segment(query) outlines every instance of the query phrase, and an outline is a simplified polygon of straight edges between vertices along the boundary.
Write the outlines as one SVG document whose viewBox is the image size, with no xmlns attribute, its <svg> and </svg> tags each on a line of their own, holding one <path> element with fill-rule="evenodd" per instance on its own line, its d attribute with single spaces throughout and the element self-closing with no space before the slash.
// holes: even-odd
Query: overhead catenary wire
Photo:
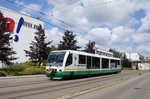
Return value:
<svg viewBox="0 0 150 99">
<path fill-rule="evenodd" d="M 101 2 L 87 6 L 83 7 L 86 8 L 93 7 L 104 4 L 108 4 L 113 2 L 113 0 L 109 0 L 111 1 L 107 1 Z"/>
<path fill-rule="evenodd" d="M 78 3 L 81 5 L 82 9 L 91 8 L 89 7 L 94 7 L 105 4 L 109 4 L 113 2 L 113 0 L 108 1 L 98 2 L 97 3 L 85 6 L 83 2 L 82 1 L 82 0 L 79 1 L 81 2 L 75 2 Z M 52 12 L 53 14 L 52 13 L 53 17 L 55 12 L 59 10 L 63 10 L 62 9 L 58 9 L 58 10 L 55 11 L 55 10 Z M 60 11 L 64 13 L 67 11 L 71 9 L 66 9 L 68 10 Z M 120 0 L 118 0 L 118 1 L 119 1 Z"/>
<path fill-rule="evenodd" d="M 36 18 L 37 17 L 30 16 L 26 14 L 19 12 L 14 11 L 6 9 L 1 7 L 1 9 L 15 13 L 24 15 L 25 16 L 37 19 L 42 21 L 47 24 L 52 25 L 52 26 L 57 27 L 62 30 L 66 30 L 66 29 L 59 26 L 46 21 L 45 20 Z"/>
<path fill-rule="evenodd" d="M 79 28 L 64 21 L 54 17 L 54 16 L 51 15 L 51 16 L 47 14 L 40 11 L 34 10 L 25 6 L 9 0 L 6 0 L 6 1 L 14 4 L 22 7 L 30 10 L 34 12 L 38 13 L 42 15 L 44 15 L 50 18 L 51 19 L 55 20 L 70 27 L 71 27 L 84 33 L 87 33 L 87 31 L 85 31 Z M 95 6 L 99 4 L 101 4 L 105 3 L 103 4 L 110 3 L 114 0 L 110 0 L 112 1 L 107 1 L 103 2 L 93 5 L 85 7 L 84 8 Z M 69 6 L 67 5 L 64 6 L 59 8 L 53 11 L 53 12 L 59 10 L 61 10 L 62 7 L 62 9 Z M 68 4 L 71 5 L 79 2 L 77 1 L 75 1 Z"/>
<path fill-rule="evenodd" d="M 30 10 L 34 12 L 38 13 L 42 15 L 44 15 L 50 18 L 51 19 L 55 20 L 68 26 L 78 30 L 82 32 L 88 32 L 86 31 L 85 31 L 70 24 L 62 20 L 58 19 L 54 17 L 44 13 L 40 11 L 34 10 L 23 5 L 21 5 L 9 0 L 6 0 L 6 1 L 14 4 L 22 7 Z"/>
<path fill-rule="evenodd" d="M 73 5 L 74 4 L 79 3 L 77 2 L 81 0 L 74 0 L 74 2 L 72 2 L 59 8 L 52 10 L 52 14 L 53 13 L 56 11 L 61 10 L 65 8 Z"/>
<path fill-rule="evenodd" d="M 41 20 L 47 24 L 54 26 L 60 28 L 58 29 L 67 30 L 61 27 L 46 21 L 41 19 L 39 19 L 37 20 Z M 23 13 L 10 10 L 3 8 L 1 8 L 1 9 L 13 12 L 14 13 L 18 13 L 29 17 L 38 19 L 34 17 L 32 17 L 28 15 Z M 87 41 L 93 41 L 91 40 L 86 38 L 81 35 L 77 35 L 79 36 L 83 39 Z M 61 36 L 60 33 L 59 36 Z"/>
<path fill-rule="evenodd" d="M 63 21 L 55 18 L 52 16 L 46 14 L 42 12 L 35 10 L 32 9 L 24 6 L 25 5 L 20 5 L 16 3 L 9 0 L 6 0 L 6 1 L 14 4 L 22 7 L 30 10 L 34 12 L 37 12 L 38 13 L 46 16 L 57 21 L 69 26 L 79 30 L 82 32 L 88 33 L 86 32 L 88 31 L 84 31 L 78 28 Z M 56 25 L 50 23 L 41 19 L 39 20 L 41 20 L 48 24 L 53 25 L 51 26 L 55 26 L 63 30 L 67 30 L 63 28 Z M 93 41 L 86 38 L 83 39 L 85 39 L 89 41 Z M 80 37 L 82 38 L 84 37 Z M 105 47 L 106 47 L 106 46 L 105 45 Z"/>
</svg>

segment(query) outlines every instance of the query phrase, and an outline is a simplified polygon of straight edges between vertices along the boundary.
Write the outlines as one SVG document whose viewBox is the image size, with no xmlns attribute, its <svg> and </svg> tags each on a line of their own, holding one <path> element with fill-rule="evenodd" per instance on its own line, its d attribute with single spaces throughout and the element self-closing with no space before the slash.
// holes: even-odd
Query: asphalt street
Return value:
<svg viewBox="0 0 150 99">
<path fill-rule="evenodd" d="M 56 80 L 49 80 L 44 76 L 46 75 L 37 75 L 23 76 L 3 77 L 0 78 L 0 99 L 150 99 L 150 85 L 149 87 L 150 81 L 150 71 L 139 71 L 134 70 L 130 71 L 122 71 L 121 73 L 109 75 L 97 76 L 90 77 L 77 79 L 70 79 L 58 81 Z"/>
<path fill-rule="evenodd" d="M 98 90 L 82 95 L 78 96 L 74 98 L 71 99 L 150 99 L 150 73 L 147 74 L 143 75 L 139 75 L 139 76 L 130 80 L 128 80 L 122 83 L 117 84 L 113 86 L 108 87 L 103 89 Z"/>
</svg>

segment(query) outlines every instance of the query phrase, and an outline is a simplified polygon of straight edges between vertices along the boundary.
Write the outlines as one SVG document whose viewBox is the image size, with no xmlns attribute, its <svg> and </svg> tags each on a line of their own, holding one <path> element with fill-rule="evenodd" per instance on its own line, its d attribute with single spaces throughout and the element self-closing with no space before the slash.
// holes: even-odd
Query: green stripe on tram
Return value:
<svg viewBox="0 0 150 99">
<path fill-rule="evenodd" d="M 116 73 L 120 72 L 122 70 L 120 69 L 110 69 L 112 70 L 108 69 L 103 69 L 99 70 L 88 70 L 74 71 L 62 71 L 58 72 L 51 76 L 47 73 L 46 72 L 46 77 L 47 75 L 48 79 L 60 79 L 68 77 L 73 77 L 77 76 L 75 77 L 80 76 L 95 75 L 105 74 Z"/>
</svg>

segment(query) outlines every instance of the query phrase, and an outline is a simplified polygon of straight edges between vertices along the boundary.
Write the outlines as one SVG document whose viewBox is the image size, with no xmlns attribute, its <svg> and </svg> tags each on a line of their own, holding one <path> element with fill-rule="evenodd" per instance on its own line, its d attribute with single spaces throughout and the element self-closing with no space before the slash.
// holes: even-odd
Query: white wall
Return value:
<svg viewBox="0 0 150 99">
<path fill-rule="evenodd" d="M 138 63 L 138 70 L 149 70 L 150 68 L 150 63 Z"/>
<path fill-rule="evenodd" d="M 140 60 L 139 57 L 140 59 L 140 55 L 137 53 L 125 53 L 127 59 L 131 60 L 132 61 L 136 61 Z"/>
<path fill-rule="evenodd" d="M 17 42 L 12 41 L 14 42 L 10 45 L 13 46 L 15 52 L 16 50 L 17 54 L 15 56 L 19 58 L 19 59 L 14 62 L 24 62 L 28 60 L 28 59 L 25 55 L 24 49 L 29 50 L 29 47 L 32 40 L 33 42 L 34 38 L 35 34 L 34 34 L 36 31 L 36 29 L 27 27 L 26 26 L 22 26 L 18 35 L 19 37 L 19 41 Z M 13 36 L 16 35 L 16 31 L 20 17 L 23 17 L 24 19 L 24 21 L 31 23 L 33 24 L 31 25 L 37 25 L 37 27 L 40 23 L 44 29 L 44 23 L 41 21 L 37 19 L 33 18 L 32 18 L 29 16 L 24 15 L 8 9 L 4 8 L 0 6 L 0 9 L 4 16 L 4 17 L 8 17 L 14 19 L 15 23 L 15 26 L 14 31 L 11 36 L 15 37 Z"/>
</svg>

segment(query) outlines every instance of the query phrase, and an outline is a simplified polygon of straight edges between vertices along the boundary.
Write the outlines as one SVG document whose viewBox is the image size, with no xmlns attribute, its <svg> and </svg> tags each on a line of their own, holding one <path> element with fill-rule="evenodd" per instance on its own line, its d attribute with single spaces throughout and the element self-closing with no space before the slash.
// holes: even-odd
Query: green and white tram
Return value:
<svg viewBox="0 0 150 99">
<path fill-rule="evenodd" d="M 46 68 L 46 75 L 48 78 L 49 79 L 62 79 L 67 77 L 71 77 L 86 76 L 93 75 L 108 74 L 121 72 L 121 60 L 118 58 L 103 56 L 97 54 L 93 54 L 84 52 L 69 50 L 60 50 L 58 51 L 53 51 L 49 54 L 48 58 L 48 62 Z"/>
</svg>

